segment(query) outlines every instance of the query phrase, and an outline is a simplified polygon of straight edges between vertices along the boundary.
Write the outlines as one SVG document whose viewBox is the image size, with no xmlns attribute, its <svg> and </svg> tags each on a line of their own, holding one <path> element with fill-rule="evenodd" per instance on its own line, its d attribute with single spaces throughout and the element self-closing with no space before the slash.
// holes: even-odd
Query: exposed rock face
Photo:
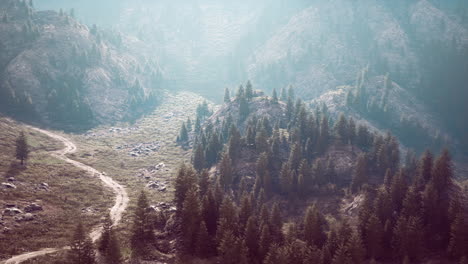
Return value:
<svg viewBox="0 0 468 264">
<path fill-rule="evenodd" d="M 104 31 L 94 27 L 90 28 L 79 23 L 72 17 L 52 11 L 35 12 L 28 4 L 23 4 L 15 0 L 5 0 L 0 3 L 0 14 L 7 13 L 8 19 L 0 22 L 0 110 L 24 119 L 63 128 L 86 128 L 99 123 L 112 122 L 128 119 L 140 115 L 147 108 L 155 104 L 157 99 L 156 91 L 161 85 L 162 75 L 157 61 L 151 56 L 144 44 L 135 39 L 123 37 L 120 33 Z"/>
</svg>

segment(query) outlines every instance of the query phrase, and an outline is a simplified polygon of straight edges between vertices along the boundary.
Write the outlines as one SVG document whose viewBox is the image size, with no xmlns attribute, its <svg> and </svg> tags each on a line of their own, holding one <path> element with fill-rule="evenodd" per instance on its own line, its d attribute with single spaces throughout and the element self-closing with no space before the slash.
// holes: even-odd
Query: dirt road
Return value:
<svg viewBox="0 0 468 264">
<path fill-rule="evenodd" d="M 65 155 L 73 153 L 77 150 L 76 145 L 68 139 L 52 132 L 33 127 L 28 127 L 30 128 L 62 142 L 66 147 L 52 153 L 53 156 L 88 172 L 93 175 L 98 177 L 106 187 L 108 187 L 112 189 L 116 196 L 114 205 L 110 210 L 110 215 L 114 226 L 118 224 L 122 218 L 122 214 L 125 210 L 129 201 L 128 195 L 124 187 L 119 184 L 109 177 L 91 167 L 77 161 L 70 159 Z M 59 251 L 68 249 L 68 247 L 62 248 L 48 248 L 32 252 L 25 253 L 0 262 L 2 264 L 15 264 L 20 263 L 32 258 L 57 252 Z M 101 235 L 102 231 L 102 227 L 98 226 L 89 234 L 94 243 Z"/>
</svg>

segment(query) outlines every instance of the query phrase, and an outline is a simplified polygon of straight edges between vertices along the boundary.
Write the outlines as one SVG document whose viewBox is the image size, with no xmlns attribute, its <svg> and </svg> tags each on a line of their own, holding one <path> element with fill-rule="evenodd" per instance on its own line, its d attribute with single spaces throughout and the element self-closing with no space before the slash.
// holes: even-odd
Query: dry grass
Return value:
<svg viewBox="0 0 468 264">
<path fill-rule="evenodd" d="M 194 123 L 196 106 L 202 102 L 204 98 L 192 93 L 182 92 L 175 94 L 166 94 L 164 102 L 152 113 L 142 118 L 133 124 L 126 123 L 99 127 L 81 135 L 68 135 L 78 147 L 78 151 L 70 157 L 104 172 L 127 188 L 130 199 L 129 207 L 124 214 L 122 223 L 118 226 L 118 231 L 123 239 L 124 248 L 127 242 L 128 232 L 131 226 L 131 218 L 137 197 L 142 190 L 146 191 L 151 204 L 155 205 L 160 202 L 172 203 L 174 188 L 172 184 L 180 164 L 190 161 L 191 152 L 180 147 L 175 141 L 182 123 L 190 117 Z M 146 155 L 142 155 L 133 158 L 129 153 L 132 149 L 117 149 L 118 146 L 139 144 L 139 143 L 157 142 L 160 147 L 157 151 L 150 152 Z M 141 169 L 156 165 L 163 162 L 166 166 L 156 173 L 150 175 L 151 179 L 138 176 Z M 167 190 L 163 192 L 146 187 L 150 180 L 155 181 L 167 182 Z M 108 132 L 113 128 L 119 128 L 121 132 Z"/>
<path fill-rule="evenodd" d="M 35 212 L 35 220 L 27 222 L 18 222 L 11 216 L 2 216 L 4 225 L 0 225 L 0 259 L 4 259 L 10 256 L 47 247 L 60 247 L 67 244 L 69 237 L 69 231 L 75 227 L 78 218 L 82 220 L 88 228 L 96 224 L 107 211 L 113 200 L 111 192 L 103 188 L 100 181 L 96 178 L 91 177 L 80 170 L 62 161 L 50 156 L 49 151 L 56 150 L 62 147 L 61 143 L 57 142 L 38 132 L 25 129 L 19 124 L 5 118 L 0 118 L 0 182 L 5 182 L 7 177 L 14 177 L 17 181 L 11 182 L 18 187 L 14 189 L 1 188 L 0 193 L 0 205 L 2 214 L 6 204 L 14 204 L 22 210 L 28 204 L 35 202 L 43 206 L 43 211 Z M 20 165 L 14 158 L 14 141 L 21 130 L 25 130 L 31 149 L 31 155 L 26 167 Z M 42 182 L 48 183 L 49 190 L 38 188 Z M 92 207 L 92 213 L 83 213 L 82 209 Z M 9 232 L 3 232 L 8 228 Z"/>
</svg>

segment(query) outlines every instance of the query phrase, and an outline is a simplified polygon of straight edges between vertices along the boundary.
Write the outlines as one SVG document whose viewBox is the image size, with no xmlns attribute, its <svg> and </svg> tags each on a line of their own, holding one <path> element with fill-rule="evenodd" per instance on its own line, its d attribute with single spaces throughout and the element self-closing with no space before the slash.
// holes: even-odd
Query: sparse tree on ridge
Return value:
<svg viewBox="0 0 468 264">
<path fill-rule="evenodd" d="M 229 103 L 231 101 L 231 97 L 230 93 L 229 88 L 225 88 L 224 101 L 225 103 Z"/>
<path fill-rule="evenodd" d="M 29 147 L 28 145 L 26 136 L 23 131 L 22 131 L 16 141 L 16 158 L 20 160 L 21 161 L 21 165 L 24 165 L 24 162 L 28 159 L 30 151 L 29 152 Z"/>
</svg>

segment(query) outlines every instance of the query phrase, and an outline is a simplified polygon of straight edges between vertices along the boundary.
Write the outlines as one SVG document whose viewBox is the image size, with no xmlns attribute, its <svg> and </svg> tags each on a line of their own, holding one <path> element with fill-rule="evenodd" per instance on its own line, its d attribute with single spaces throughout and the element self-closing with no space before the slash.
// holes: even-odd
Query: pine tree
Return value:
<svg viewBox="0 0 468 264">
<path fill-rule="evenodd" d="M 198 230 L 197 238 L 196 243 L 196 255 L 201 258 L 204 258 L 209 257 L 212 251 L 211 247 L 213 246 L 211 242 L 210 244 L 211 239 L 208 233 L 208 231 L 206 225 L 204 221 L 201 221 Z"/>
<path fill-rule="evenodd" d="M 287 96 L 287 92 L 285 88 L 284 87 L 281 89 L 280 96 L 280 100 L 284 102 L 285 101 L 286 101 L 288 97 Z"/>
<path fill-rule="evenodd" d="M 250 216 L 247 222 L 246 227 L 244 232 L 245 242 L 248 249 L 248 253 L 249 259 L 253 262 L 259 258 L 258 245 L 259 247 L 259 230 L 257 222 L 255 216 Z"/>
<path fill-rule="evenodd" d="M 305 239 L 309 246 L 316 246 L 320 249 L 325 242 L 326 238 L 323 228 L 323 224 L 324 220 L 323 217 L 318 210 L 315 205 L 308 207 L 306 212 L 304 220 L 304 235 Z"/>
<path fill-rule="evenodd" d="M 346 144 L 348 140 L 348 126 L 347 121 L 343 114 L 341 113 L 338 120 L 335 124 L 334 129 L 335 136 L 344 144 Z"/>
<path fill-rule="evenodd" d="M 188 139 L 188 132 L 184 121 L 182 124 L 182 125 L 179 135 L 179 141 L 184 142 L 186 142 Z"/>
<path fill-rule="evenodd" d="M 286 107 L 286 118 L 288 122 L 289 122 L 293 121 L 294 113 L 294 106 L 293 99 L 290 97 L 288 97 Z"/>
<path fill-rule="evenodd" d="M 240 157 L 241 145 L 241 136 L 239 131 L 235 125 L 233 124 L 230 129 L 229 136 L 228 149 L 229 155 L 233 162 L 234 162 Z"/>
<path fill-rule="evenodd" d="M 293 101 L 295 98 L 295 94 L 294 89 L 292 85 L 289 85 L 288 88 L 288 97 L 292 99 Z"/>
<path fill-rule="evenodd" d="M 201 217 L 201 208 L 198 194 L 196 188 L 191 188 L 187 193 L 186 197 L 183 204 L 181 215 L 181 244 L 183 251 L 189 254 L 195 254 L 196 248 L 197 235 L 199 234 L 198 228 L 200 227 Z"/>
<path fill-rule="evenodd" d="M 451 257 L 455 259 L 460 258 L 467 254 L 468 248 L 468 227 L 463 216 L 463 212 L 461 210 L 456 216 L 451 225 L 450 238 L 448 248 L 448 252 Z"/>
<path fill-rule="evenodd" d="M 320 125 L 320 133 L 318 143 L 318 149 L 320 153 L 324 153 L 328 147 L 329 141 L 329 128 L 328 119 L 326 115 L 323 115 Z"/>
<path fill-rule="evenodd" d="M 358 157 L 355 168 L 354 169 L 353 177 L 351 185 L 351 189 L 354 193 L 358 191 L 360 191 L 359 190 L 363 184 L 367 183 L 368 179 L 368 167 L 367 158 L 365 154 L 360 154 Z"/>
<path fill-rule="evenodd" d="M 366 226 L 366 240 L 367 250 L 371 258 L 375 258 L 376 259 L 380 257 L 382 253 L 383 226 L 378 218 L 375 214 L 371 214 Z"/>
<path fill-rule="evenodd" d="M 205 166 L 205 158 L 203 149 L 202 144 L 198 144 L 196 148 L 195 147 L 195 152 L 193 156 L 193 164 L 194 168 L 198 171 L 201 171 Z"/>
<path fill-rule="evenodd" d="M 277 102 L 278 104 L 278 98 L 277 94 L 276 89 L 273 89 L 272 98 L 272 102 L 276 104 Z"/>
<path fill-rule="evenodd" d="M 245 91 L 243 86 L 241 85 L 240 85 L 237 91 L 236 95 L 236 99 L 245 98 Z"/>
<path fill-rule="evenodd" d="M 450 155 L 447 149 L 444 149 L 439 157 L 435 161 L 431 179 L 439 192 L 443 193 L 447 192 L 452 180 L 453 174 L 453 167 Z"/>
<path fill-rule="evenodd" d="M 355 144 L 356 138 L 356 125 L 354 119 L 351 117 L 348 122 L 348 134 L 349 140 L 352 146 Z"/>
<path fill-rule="evenodd" d="M 257 131 L 255 139 L 255 143 L 256 149 L 258 153 L 267 152 L 269 148 L 267 134 L 266 130 L 262 128 L 258 131 Z"/>
<path fill-rule="evenodd" d="M 353 232 L 353 233 L 350 239 L 347 244 L 347 249 L 350 254 L 351 259 L 353 264 L 361 264 L 365 258 L 366 254 L 366 249 L 364 245 L 360 235 L 359 232 Z"/>
<path fill-rule="evenodd" d="M 240 97 L 239 100 L 239 121 L 241 122 L 245 120 L 248 116 L 250 112 L 249 108 L 249 104 L 246 98 L 244 97 Z"/>
<path fill-rule="evenodd" d="M 266 256 L 269 250 L 272 243 L 271 239 L 271 235 L 269 226 L 266 224 L 262 227 L 259 239 L 259 259 L 261 263 Z"/>
<path fill-rule="evenodd" d="M 186 122 L 186 128 L 188 132 L 192 131 L 193 129 L 192 121 L 191 121 L 190 117 L 189 117 Z"/>
<path fill-rule="evenodd" d="M 111 229 L 111 231 L 109 235 L 109 241 L 105 254 L 106 259 L 106 263 L 111 264 L 118 264 L 122 262 L 122 256 L 119 244 L 115 234 Z"/>
<path fill-rule="evenodd" d="M 229 103 L 231 100 L 230 92 L 228 88 L 225 88 L 224 101 L 225 103 Z"/>
<path fill-rule="evenodd" d="M 201 172 L 198 176 L 198 184 L 200 197 L 203 197 L 207 192 L 210 186 L 209 179 L 209 173 L 207 169 L 205 169 L 201 171 Z"/>
<path fill-rule="evenodd" d="M 406 193 L 408 189 L 408 185 L 406 179 L 406 174 L 405 174 L 403 169 L 400 169 L 398 173 L 393 177 L 392 184 L 390 188 L 390 192 L 392 199 L 393 204 L 396 211 L 399 212 L 401 211 L 403 205 L 403 201 L 406 195 Z"/>
<path fill-rule="evenodd" d="M 154 239 L 153 228 L 150 217 L 149 213 L 146 209 L 150 206 L 146 195 L 143 190 L 139 195 L 133 218 L 133 223 L 132 227 L 130 240 L 130 244 L 132 251 L 132 256 L 143 256 L 147 253 L 146 250 L 146 243 L 151 241 Z"/>
<path fill-rule="evenodd" d="M 349 253 L 347 251 L 345 246 L 343 245 L 341 245 L 337 250 L 332 260 L 331 264 L 351 264 L 352 262 L 352 260 Z"/>
<path fill-rule="evenodd" d="M 83 225 L 80 220 L 77 226 L 72 237 L 70 248 L 69 257 L 71 263 L 78 264 L 95 264 L 95 255 L 93 245 L 91 240 L 85 233 Z"/>
<path fill-rule="evenodd" d="M 288 162 L 291 168 L 291 169 L 296 170 L 298 169 L 300 164 L 302 155 L 301 152 L 301 148 L 299 144 L 297 143 L 292 146 L 289 157 Z"/>
<path fill-rule="evenodd" d="M 206 195 L 204 196 L 202 206 L 202 213 L 203 221 L 205 222 L 208 232 L 210 236 L 214 236 L 216 232 L 218 219 L 219 218 L 218 205 L 214 197 L 214 195 L 212 189 L 209 189 Z"/>
<path fill-rule="evenodd" d="M 29 147 L 27 142 L 27 138 L 24 132 L 22 131 L 21 131 L 19 136 L 16 140 L 16 158 L 21 161 L 21 165 L 24 165 L 24 161 L 25 161 L 28 159 L 30 151 L 29 152 Z"/>
<path fill-rule="evenodd" d="M 248 80 L 246 85 L 245 96 L 248 101 L 250 101 L 253 97 L 254 96 L 253 91 L 252 85 L 250 81 L 251 80 Z"/>
<path fill-rule="evenodd" d="M 229 152 L 225 152 L 222 156 L 220 164 L 220 182 L 221 184 L 225 189 L 230 187 L 233 181 L 233 176 L 232 161 Z"/>
</svg>

